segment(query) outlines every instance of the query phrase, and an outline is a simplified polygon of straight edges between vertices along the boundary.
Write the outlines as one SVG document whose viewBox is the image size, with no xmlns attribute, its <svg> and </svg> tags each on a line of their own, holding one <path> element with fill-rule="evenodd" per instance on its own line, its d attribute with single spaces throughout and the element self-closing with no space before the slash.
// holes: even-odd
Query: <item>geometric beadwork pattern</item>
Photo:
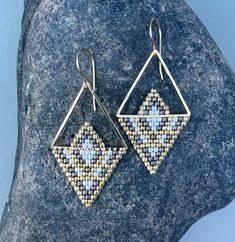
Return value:
<svg viewBox="0 0 235 242">
<path fill-rule="evenodd" d="M 180 115 L 170 115 L 169 107 L 164 103 L 159 94 L 155 89 L 152 89 L 139 109 L 138 114 L 130 117 L 120 117 L 119 121 L 121 125 L 125 131 L 134 148 L 138 153 L 148 170 L 152 174 L 156 173 L 157 170 L 173 145 L 183 127 L 188 123 L 189 117 L 183 117 Z M 138 115 L 147 115 L 144 117 L 138 117 Z M 160 115 L 160 118 L 155 116 Z"/>
<path fill-rule="evenodd" d="M 116 166 L 119 161 L 126 152 L 127 148 L 106 148 L 105 145 L 94 130 L 90 124 L 86 122 L 79 130 L 73 139 L 70 147 L 66 147 L 56 146 L 53 147 L 53 153 L 60 166 L 80 199 L 83 204 L 87 207 L 91 206 L 99 194 L 102 188 L 112 173 Z"/>
</svg>

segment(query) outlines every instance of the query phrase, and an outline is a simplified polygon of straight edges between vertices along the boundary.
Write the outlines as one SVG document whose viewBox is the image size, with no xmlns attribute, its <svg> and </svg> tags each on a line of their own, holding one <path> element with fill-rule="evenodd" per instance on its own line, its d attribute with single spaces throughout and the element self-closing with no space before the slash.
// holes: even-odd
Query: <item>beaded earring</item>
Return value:
<svg viewBox="0 0 235 242">
<path fill-rule="evenodd" d="M 83 85 L 59 129 L 53 141 L 51 146 L 54 156 L 68 179 L 68 180 L 83 204 L 87 207 L 91 206 L 99 194 L 105 183 L 111 175 L 117 164 L 127 150 L 127 146 L 118 130 L 107 111 L 99 99 L 95 91 L 95 63 L 93 53 L 88 49 L 81 49 L 76 58 L 77 67 L 79 72 L 83 78 Z M 82 94 L 85 89 L 89 91 L 93 98 L 93 109 L 96 113 L 96 103 L 98 105 L 118 137 L 122 144 L 122 147 L 110 147 L 105 144 L 89 122 L 86 122 L 81 126 L 71 142 L 70 146 L 55 145 L 58 139 L 69 119 Z M 80 58 L 82 53 L 87 55 L 90 60 L 92 71 L 92 75 L 90 76 L 85 75 L 80 66 Z M 93 82 L 93 87 L 88 83 L 91 78 Z"/>
<path fill-rule="evenodd" d="M 121 125 L 125 131 L 134 148 L 138 153 L 151 175 L 155 173 L 166 156 L 183 128 L 189 120 L 191 113 L 183 97 L 161 55 L 161 47 L 162 35 L 159 22 L 153 18 L 150 23 L 149 30 L 150 38 L 153 50 L 147 60 L 124 99 L 116 115 Z M 133 91 L 146 69 L 150 62 L 155 57 L 157 57 L 159 62 L 159 68 L 161 80 L 164 79 L 162 68 L 163 67 L 166 74 L 169 78 L 185 110 L 185 113 L 171 113 L 169 108 L 160 96 L 156 89 L 151 89 L 140 107 L 136 115 L 122 114 L 124 107 Z M 156 47 L 153 35 L 153 25 L 155 22 L 159 36 L 159 51 Z"/>
</svg>

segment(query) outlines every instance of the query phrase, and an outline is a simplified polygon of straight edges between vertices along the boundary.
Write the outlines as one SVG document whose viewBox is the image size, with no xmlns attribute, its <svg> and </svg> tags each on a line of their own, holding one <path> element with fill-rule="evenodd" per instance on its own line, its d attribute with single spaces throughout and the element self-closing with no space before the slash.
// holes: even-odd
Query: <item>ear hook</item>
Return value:
<svg viewBox="0 0 235 242">
<path fill-rule="evenodd" d="M 92 78 L 92 83 L 93 87 L 92 88 L 94 92 L 96 89 L 96 82 L 95 77 L 96 79 L 95 68 L 95 62 L 93 53 L 90 49 L 86 48 L 82 48 L 84 49 L 80 49 L 78 53 L 77 52 L 76 61 L 77 68 L 80 74 L 83 78 L 83 82 L 86 88 L 89 84 L 89 86 L 91 85 L 87 82 L 90 81 Z M 89 60 L 89 64 L 91 64 L 92 68 L 92 74 L 90 75 L 86 75 L 84 71 L 82 69 L 80 65 L 81 59 L 81 55 L 84 53 L 88 56 Z M 93 108 L 95 112 L 96 110 L 96 101 L 94 95 L 93 96 Z"/>
<path fill-rule="evenodd" d="M 155 26 L 158 32 L 159 37 L 158 44 L 159 48 L 158 51 L 160 54 L 161 56 L 162 50 L 162 34 L 160 25 L 159 21 L 155 18 L 152 18 L 150 22 L 149 28 L 149 32 L 151 43 L 153 50 L 153 51 L 158 49 L 156 49 L 155 41 L 153 35 L 153 27 L 154 23 L 156 23 Z M 159 69 L 161 80 L 165 79 L 164 78 L 162 69 L 162 65 L 160 61 L 159 62 Z"/>
</svg>

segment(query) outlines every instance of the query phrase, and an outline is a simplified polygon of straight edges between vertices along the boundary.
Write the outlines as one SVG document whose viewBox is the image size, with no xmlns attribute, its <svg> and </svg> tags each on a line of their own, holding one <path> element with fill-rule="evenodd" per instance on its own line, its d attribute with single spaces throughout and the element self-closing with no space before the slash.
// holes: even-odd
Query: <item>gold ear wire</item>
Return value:
<svg viewBox="0 0 235 242">
<path fill-rule="evenodd" d="M 159 48 L 158 51 L 160 54 L 161 56 L 162 52 L 162 33 L 159 21 L 155 18 L 152 18 L 149 25 L 149 31 L 150 39 L 153 50 L 153 51 L 157 50 L 156 48 L 155 41 L 153 35 L 153 25 L 156 26 L 158 33 L 159 36 L 158 45 Z M 159 62 L 159 67 L 160 77 L 162 81 L 164 78 L 162 69 L 162 65 L 160 61 Z"/>
<path fill-rule="evenodd" d="M 95 66 L 95 62 L 93 53 L 90 49 L 86 48 L 82 48 L 84 49 L 80 49 L 80 50 L 77 54 L 76 58 L 76 62 L 77 68 L 80 74 L 83 78 L 83 81 L 85 85 L 91 78 L 92 80 L 93 90 L 96 91 L 96 77 Z M 82 54 L 86 54 L 90 60 L 90 61 L 92 68 L 92 75 L 86 75 L 83 71 L 80 65 L 81 56 Z M 93 96 L 93 108 L 95 112 L 96 110 L 96 103 L 94 95 Z"/>
</svg>

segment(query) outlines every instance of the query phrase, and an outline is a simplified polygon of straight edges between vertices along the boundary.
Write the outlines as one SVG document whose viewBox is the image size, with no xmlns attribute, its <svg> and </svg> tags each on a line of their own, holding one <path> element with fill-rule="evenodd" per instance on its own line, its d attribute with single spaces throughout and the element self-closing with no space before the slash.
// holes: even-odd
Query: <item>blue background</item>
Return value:
<svg viewBox="0 0 235 242">
<path fill-rule="evenodd" d="M 0 214 L 1 214 L 9 192 L 13 173 L 15 155 L 17 140 L 17 108 L 16 85 L 16 63 L 18 43 L 20 34 L 20 26 L 23 10 L 23 0 L 11 1 L 0 0 L 0 74 L 1 78 L 0 85 Z M 235 0 L 220 1 L 210 0 L 188 0 L 187 2 L 200 18 L 207 28 L 221 49 L 233 69 L 235 69 L 235 60 L 234 56 L 235 52 L 235 13 Z M 179 242 L 235 242 L 235 201 L 223 209 L 208 215 L 194 224 Z"/>
</svg>

